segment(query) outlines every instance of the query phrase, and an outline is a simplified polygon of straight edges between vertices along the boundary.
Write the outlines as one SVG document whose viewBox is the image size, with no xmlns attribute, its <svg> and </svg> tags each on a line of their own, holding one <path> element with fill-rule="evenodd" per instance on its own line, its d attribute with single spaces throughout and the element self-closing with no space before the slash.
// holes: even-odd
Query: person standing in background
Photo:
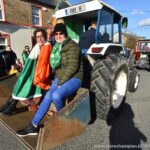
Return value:
<svg viewBox="0 0 150 150">
<path fill-rule="evenodd" d="M 30 53 L 30 50 L 28 45 L 26 45 L 24 51 L 23 49 L 22 55 L 23 65 L 24 65 Z"/>
<path fill-rule="evenodd" d="M 4 60 L 4 56 L 3 55 L 4 51 L 0 51 L 0 78 L 6 76 L 7 75 L 6 64 Z"/>
<path fill-rule="evenodd" d="M 96 27 L 96 21 L 92 21 L 90 27 L 88 28 L 90 29 L 84 32 L 80 35 L 79 43 L 79 47 L 82 49 L 89 49 L 90 46 L 94 43 L 95 43 L 95 39 Z"/>
<path fill-rule="evenodd" d="M 6 48 L 6 49 L 3 53 L 4 59 L 6 66 L 7 71 L 9 71 L 11 68 L 11 66 L 16 64 L 17 55 L 16 54 L 11 48 L 9 44 Z"/>
</svg>

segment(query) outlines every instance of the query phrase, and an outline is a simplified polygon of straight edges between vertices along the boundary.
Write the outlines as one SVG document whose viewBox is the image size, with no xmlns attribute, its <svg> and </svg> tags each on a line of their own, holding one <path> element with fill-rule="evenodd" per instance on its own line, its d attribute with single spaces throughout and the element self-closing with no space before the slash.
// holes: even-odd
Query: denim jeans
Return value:
<svg viewBox="0 0 150 150">
<path fill-rule="evenodd" d="M 69 96 L 72 94 L 81 87 L 81 80 L 77 78 L 72 78 L 60 86 L 58 86 L 58 78 L 55 78 L 55 79 L 52 84 L 51 87 L 46 94 L 40 105 L 40 106 L 37 111 L 32 121 L 33 125 L 37 126 L 40 122 L 47 112 L 49 108 L 51 103 L 53 102 L 55 105 L 58 112 L 63 106 L 63 100 L 64 100 Z"/>
</svg>

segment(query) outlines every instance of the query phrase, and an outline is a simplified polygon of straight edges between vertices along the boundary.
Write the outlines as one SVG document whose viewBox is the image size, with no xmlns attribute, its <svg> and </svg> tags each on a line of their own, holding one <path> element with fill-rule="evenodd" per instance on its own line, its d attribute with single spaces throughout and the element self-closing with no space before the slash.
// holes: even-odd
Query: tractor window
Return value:
<svg viewBox="0 0 150 150">
<path fill-rule="evenodd" d="M 119 44 L 119 31 L 118 24 L 114 24 L 114 32 L 113 36 L 114 40 L 114 43 Z"/>
<path fill-rule="evenodd" d="M 146 52 L 146 51 L 150 51 L 150 43 L 146 42 L 141 42 L 140 45 L 140 50 Z"/>
<path fill-rule="evenodd" d="M 80 35 L 87 30 L 91 23 L 91 21 L 96 20 L 97 20 L 97 11 L 89 11 L 91 12 L 87 12 L 71 16 L 63 18 L 66 26 L 67 27 L 67 31 L 70 38 L 77 42 L 79 41 L 79 39 Z"/>
<path fill-rule="evenodd" d="M 107 10 L 103 10 L 101 15 L 100 24 L 100 30 L 99 28 L 100 36 L 100 42 L 103 43 L 111 43 L 112 41 L 112 14 L 111 13 L 106 11 Z"/>
</svg>

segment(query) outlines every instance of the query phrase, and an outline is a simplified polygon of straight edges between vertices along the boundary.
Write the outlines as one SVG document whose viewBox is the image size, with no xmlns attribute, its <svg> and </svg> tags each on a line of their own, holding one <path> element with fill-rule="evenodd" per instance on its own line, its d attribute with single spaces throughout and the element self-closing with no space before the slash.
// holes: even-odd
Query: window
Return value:
<svg viewBox="0 0 150 150">
<path fill-rule="evenodd" d="M 140 50 L 144 51 L 148 51 L 149 53 L 150 49 L 150 43 L 148 42 L 141 42 L 140 45 Z"/>
<path fill-rule="evenodd" d="M 1 50 L 5 50 L 7 45 L 10 45 L 10 35 L 9 34 L 2 34 L 2 33 L 0 34 L 0 52 Z M 1 31 L 0 31 L 1 32 Z"/>
<path fill-rule="evenodd" d="M 4 0 L 0 0 L 0 21 L 5 21 L 5 17 L 4 8 Z"/>
<path fill-rule="evenodd" d="M 0 37 L 0 50 L 5 50 L 7 43 L 7 38 L 3 37 Z"/>
<path fill-rule="evenodd" d="M 2 15 L 2 0 L 0 0 L 0 20 L 3 20 Z"/>
<path fill-rule="evenodd" d="M 108 43 L 112 42 L 112 14 L 109 12 L 105 10 L 103 10 L 102 13 L 100 23 L 100 31 L 99 29 L 100 35 L 100 42 L 103 43 Z"/>
<path fill-rule="evenodd" d="M 32 25 L 39 26 L 41 25 L 41 9 L 38 7 L 32 6 Z"/>
<path fill-rule="evenodd" d="M 114 23 L 114 34 L 113 32 L 114 43 L 119 44 L 119 27 L 117 23 Z"/>
</svg>

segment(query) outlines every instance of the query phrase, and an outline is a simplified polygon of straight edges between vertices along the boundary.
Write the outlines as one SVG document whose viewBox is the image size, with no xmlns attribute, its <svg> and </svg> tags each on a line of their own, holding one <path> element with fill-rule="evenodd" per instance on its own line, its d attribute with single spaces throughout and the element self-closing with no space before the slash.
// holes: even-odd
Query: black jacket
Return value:
<svg viewBox="0 0 150 150">
<path fill-rule="evenodd" d="M 91 29 L 81 34 L 79 41 L 79 47 L 82 49 L 88 49 L 94 42 L 95 44 L 95 35 L 96 29 L 92 28 L 89 28 Z"/>
<path fill-rule="evenodd" d="M 81 51 L 79 47 L 74 41 L 69 38 L 67 38 L 64 42 L 62 46 L 61 53 L 61 63 L 60 68 L 59 66 L 56 70 L 56 76 L 57 76 L 59 81 L 59 85 L 61 85 L 70 79 L 74 77 L 80 79 L 82 83 L 83 75 L 83 69 L 81 57 Z"/>
<path fill-rule="evenodd" d="M 7 74 L 6 70 L 6 66 L 5 62 L 3 58 L 3 54 L 1 53 L 0 53 L 0 78 L 6 75 Z"/>
<path fill-rule="evenodd" d="M 15 65 L 15 62 L 17 58 L 16 54 L 11 50 L 12 51 L 4 51 L 3 54 L 6 65 L 7 70 L 10 70 L 12 65 Z"/>
</svg>

